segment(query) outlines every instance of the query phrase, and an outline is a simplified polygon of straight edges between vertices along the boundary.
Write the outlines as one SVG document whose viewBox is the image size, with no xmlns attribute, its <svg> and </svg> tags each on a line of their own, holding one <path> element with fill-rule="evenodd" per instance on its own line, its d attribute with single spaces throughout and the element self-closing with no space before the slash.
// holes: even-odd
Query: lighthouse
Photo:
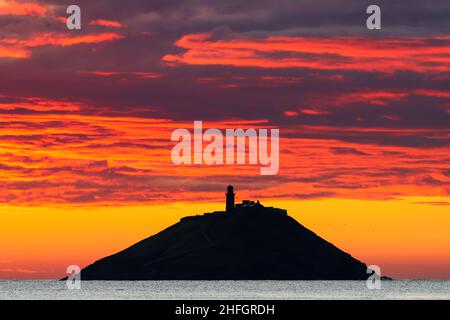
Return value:
<svg viewBox="0 0 450 320">
<path fill-rule="evenodd" d="M 233 186 L 229 185 L 227 188 L 226 199 L 226 212 L 228 213 L 233 211 L 235 207 L 235 195 L 234 191 Z"/>
</svg>

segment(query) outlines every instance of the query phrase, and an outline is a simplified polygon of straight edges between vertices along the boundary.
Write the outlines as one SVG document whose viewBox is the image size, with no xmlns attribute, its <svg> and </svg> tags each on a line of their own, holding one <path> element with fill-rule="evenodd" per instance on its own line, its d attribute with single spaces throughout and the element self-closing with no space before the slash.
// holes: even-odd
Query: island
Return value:
<svg viewBox="0 0 450 320">
<path fill-rule="evenodd" d="M 286 210 L 265 206 L 258 201 L 245 200 L 236 205 L 233 186 L 227 188 L 225 210 L 185 217 L 172 226 L 117 253 L 99 260 L 83 269 L 80 276 L 84 280 L 364 280 L 368 278 L 366 265 L 319 236 L 288 215 Z"/>
</svg>

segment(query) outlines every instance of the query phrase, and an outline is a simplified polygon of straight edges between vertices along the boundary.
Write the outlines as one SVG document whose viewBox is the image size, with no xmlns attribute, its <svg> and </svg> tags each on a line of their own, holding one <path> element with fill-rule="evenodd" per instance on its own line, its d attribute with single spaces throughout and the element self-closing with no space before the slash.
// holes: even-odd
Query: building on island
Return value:
<svg viewBox="0 0 450 320">
<path fill-rule="evenodd" d="M 266 207 L 262 205 L 259 201 L 244 200 L 239 204 L 235 204 L 235 196 L 234 189 L 232 185 L 227 186 L 226 201 L 226 213 L 231 213 L 236 210 L 240 209 L 249 208 L 262 208 L 267 209 L 274 212 L 283 214 L 287 215 L 287 210 L 271 207 Z"/>
<path fill-rule="evenodd" d="M 234 187 L 230 185 L 227 187 L 226 200 L 226 212 L 228 213 L 233 211 L 235 207 L 235 194 L 233 188 Z"/>
</svg>

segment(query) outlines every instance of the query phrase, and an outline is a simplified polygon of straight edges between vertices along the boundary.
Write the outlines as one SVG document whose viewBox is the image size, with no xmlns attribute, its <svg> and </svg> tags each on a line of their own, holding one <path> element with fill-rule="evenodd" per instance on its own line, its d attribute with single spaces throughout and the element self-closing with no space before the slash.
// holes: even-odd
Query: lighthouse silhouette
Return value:
<svg viewBox="0 0 450 320">
<path fill-rule="evenodd" d="M 235 196 L 234 189 L 232 185 L 230 185 L 227 187 L 226 200 L 226 212 L 231 212 L 234 210 L 235 206 Z"/>
</svg>

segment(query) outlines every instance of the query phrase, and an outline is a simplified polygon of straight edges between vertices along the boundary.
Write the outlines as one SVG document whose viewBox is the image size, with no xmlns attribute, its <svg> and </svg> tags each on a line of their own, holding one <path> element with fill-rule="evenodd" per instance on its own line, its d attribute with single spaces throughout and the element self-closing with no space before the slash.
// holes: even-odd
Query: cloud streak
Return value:
<svg viewBox="0 0 450 320">
<path fill-rule="evenodd" d="M 180 63 L 196 65 L 227 65 L 239 67 L 276 68 L 308 68 L 320 70 L 352 70 L 378 72 L 410 71 L 421 72 L 448 72 L 450 68 L 450 37 L 445 36 L 427 37 L 403 37 L 366 40 L 361 37 L 336 37 L 332 38 L 296 37 L 290 37 L 242 38 L 238 36 L 227 40 L 214 39 L 211 33 L 185 35 L 174 44 L 187 51 L 178 55 L 171 54 L 163 56 L 163 61 L 172 64 Z M 411 50 L 413 46 L 415 50 Z"/>
<path fill-rule="evenodd" d="M 124 37 L 117 33 L 107 33 L 91 34 L 74 36 L 68 35 L 65 33 L 48 33 L 39 35 L 24 39 L 12 38 L 0 39 L 0 57 L 7 58 L 28 58 L 31 56 L 32 48 L 45 46 L 64 47 L 85 44 L 91 44 L 114 41 L 120 40 Z"/>
<path fill-rule="evenodd" d="M 49 11 L 47 7 L 36 2 L 28 2 L 6 1 L 0 1 L 0 15 L 6 15 L 29 16 L 42 16 L 40 17 L 46 16 Z"/>
</svg>

